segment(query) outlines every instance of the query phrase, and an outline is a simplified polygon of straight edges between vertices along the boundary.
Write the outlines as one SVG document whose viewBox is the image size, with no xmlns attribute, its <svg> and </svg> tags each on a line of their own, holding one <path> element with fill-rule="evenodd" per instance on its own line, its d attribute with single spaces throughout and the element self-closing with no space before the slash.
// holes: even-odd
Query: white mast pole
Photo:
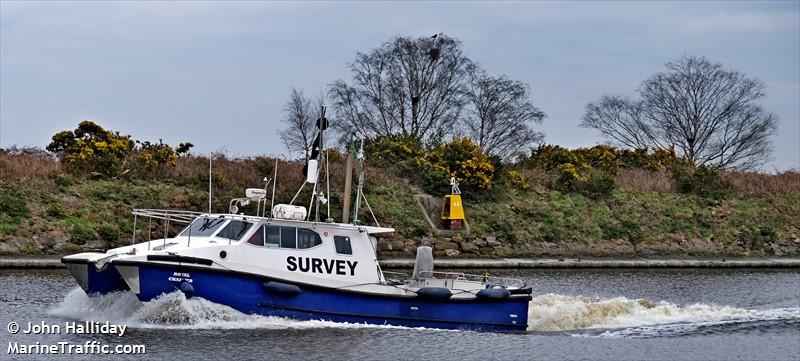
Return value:
<svg viewBox="0 0 800 361">
<path fill-rule="evenodd" d="M 359 224 L 358 215 L 360 204 L 361 197 L 363 187 L 364 177 L 364 162 L 365 158 L 363 150 L 363 145 L 364 141 L 362 138 L 360 141 L 360 147 L 358 152 L 356 158 L 359 174 L 357 192 L 355 199 L 354 211 L 353 220 L 353 224 L 357 225 Z"/>
<path fill-rule="evenodd" d="M 274 202 L 275 192 L 277 180 L 277 174 L 278 160 L 276 156 L 275 163 L 274 172 L 273 183 L 272 196 L 270 212 L 270 217 L 274 216 L 271 213 L 274 208 Z"/>
<path fill-rule="evenodd" d="M 333 220 L 330 209 L 331 199 L 330 187 L 330 183 L 329 166 L 328 151 L 326 148 L 325 152 L 326 168 L 326 190 L 328 199 L 327 204 L 327 217 L 326 222 L 332 222 Z"/>
</svg>

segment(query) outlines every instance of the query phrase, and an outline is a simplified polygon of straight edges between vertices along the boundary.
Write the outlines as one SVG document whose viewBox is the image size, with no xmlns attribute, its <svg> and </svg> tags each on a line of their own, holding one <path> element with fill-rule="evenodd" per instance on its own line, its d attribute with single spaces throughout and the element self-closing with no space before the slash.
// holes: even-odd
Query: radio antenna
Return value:
<svg viewBox="0 0 800 361">
<path fill-rule="evenodd" d="M 211 213 L 212 205 L 212 163 L 213 153 L 210 153 L 209 158 L 208 189 L 208 213 Z"/>
<path fill-rule="evenodd" d="M 272 217 L 272 211 L 274 207 L 274 202 L 275 192 L 277 180 L 277 176 L 278 160 L 276 156 L 275 163 L 274 172 L 273 183 L 272 196 L 270 212 L 270 217 Z"/>
</svg>

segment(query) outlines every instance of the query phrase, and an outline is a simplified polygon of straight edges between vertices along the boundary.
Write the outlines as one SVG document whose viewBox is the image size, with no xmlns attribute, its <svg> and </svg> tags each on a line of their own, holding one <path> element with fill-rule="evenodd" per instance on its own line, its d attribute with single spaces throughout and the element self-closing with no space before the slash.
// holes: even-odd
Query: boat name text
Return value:
<svg viewBox="0 0 800 361">
<path fill-rule="evenodd" d="M 354 276 L 358 261 L 340 260 L 324 259 L 308 257 L 301 257 L 289 256 L 287 259 L 287 269 L 290 271 L 296 271 L 325 274 L 347 275 L 347 271 L 349 270 L 349 275 Z"/>
</svg>

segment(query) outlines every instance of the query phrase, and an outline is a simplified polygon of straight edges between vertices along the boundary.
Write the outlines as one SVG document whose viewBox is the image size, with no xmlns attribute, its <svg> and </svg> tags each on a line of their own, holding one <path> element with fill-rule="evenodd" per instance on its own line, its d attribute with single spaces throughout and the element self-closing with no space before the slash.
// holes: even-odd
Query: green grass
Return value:
<svg viewBox="0 0 800 361">
<path fill-rule="evenodd" d="M 594 199 L 578 194 L 547 190 L 542 186 L 525 191 L 500 187 L 489 197 L 481 197 L 481 201 L 471 201 L 465 196 L 465 211 L 475 236 L 493 235 L 513 248 L 540 242 L 570 243 L 591 247 L 598 242 L 622 240 L 635 244 L 663 245 L 680 252 L 671 242 L 677 239 L 713 241 L 732 253 L 767 249 L 772 242 L 786 239 L 800 232 L 800 193 L 787 193 L 764 196 L 732 197 L 716 202 L 709 202 L 694 195 L 671 193 L 615 190 L 608 196 Z M 202 210 L 206 209 L 206 190 L 204 185 L 174 184 L 164 182 L 107 180 L 86 180 L 79 182 L 65 176 L 23 184 L 11 184 L 0 179 L 0 241 L 11 238 L 23 239 L 52 230 L 61 230 L 70 237 L 71 243 L 80 244 L 100 239 L 115 245 L 129 242 L 132 226 L 131 208 L 168 208 Z M 396 228 L 401 236 L 414 240 L 432 234 L 413 197 L 417 190 L 404 182 L 389 179 L 385 184 L 368 183 L 367 198 L 382 225 Z M 241 189 L 232 186 L 218 190 L 214 209 L 225 209 L 229 198 L 240 195 Z M 335 192 L 330 198 L 334 218 L 340 219 L 341 198 Z M 359 219 L 371 223 L 369 212 L 363 206 Z M 39 252 L 38 248 L 27 247 L 25 252 Z"/>
</svg>

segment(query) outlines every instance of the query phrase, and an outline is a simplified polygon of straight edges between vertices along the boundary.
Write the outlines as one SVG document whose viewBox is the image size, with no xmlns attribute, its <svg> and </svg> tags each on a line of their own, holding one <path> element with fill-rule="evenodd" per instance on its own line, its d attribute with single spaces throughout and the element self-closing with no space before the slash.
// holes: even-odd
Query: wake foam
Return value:
<svg viewBox="0 0 800 361">
<path fill-rule="evenodd" d="M 763 310 L 754 310 L 709 304 L 679 305 L 662 301 L 658 302 L 620 297 L 603 299 L 553 294 L 545 294 L 533 298 L 529 305 L 529 331 L 542 332 L 566 332 L 571 335 L 581 337 L 660 337 L 705 332 L 709 329 L 716 330 L 732 330 L 773 323 L 793 327 L 800 325 L 800 307 Z M 325 321 L 300 321 L 278 317 L 244 314 L 230 307 L 218 304 L 199 298 L 186 299 L 182 292 L 173 292 L 143 304 L 131 293 L 125 292 L 89 297 L 78 287 L 69 292 L 57 307 L 49 311 L 50 315 L 76 320 L 110 322 L 138 328 L 194 329 L 298 329 L 321 328 L 387 328 L 408 329 L 398 326 L 340 323 Z"/>
<path fill-rule="evenodd" d="M 86 321 L 108 321 L 118 324 L 123 324 L 136 328 L 199 329 L 298 329 L 321 328 L 360 328 L 364 327 L 395 328 L 395 326 L 387 326 L 347 323 L 338 323 L 326 321 L 302 321 L 276 317 L 246 314 L 224 305 L 218 304 L 199 298 L 186 299 L 183 293 L 177 292 L 163 295 L 149 302 L 142 303 L 130 292 L 122 292 L 92 297 L 88 297 L 79 287 L 68 293 L 60 304 L 48 312 L 52 315 L 65 318 Z"/>
<path fill-rule="evenodd" d="M 793 324 L 800 323 L 800 307 L 762 310 L 754 310 L 710 304 L 700 304 L 680 305 L 662 301 L 656 302 L 640 299 L 630 299 L 622 297 L 603 299 L 590 298 L 581 296 L 568 296 L 553 294 L 546 294 L 532 298 L 529 308 L 529 331 L 548 332 L 561 331 L 606 330 L 600 333 L 594 332 L 572 333 L 577 336 L 622 337 L 648 337 L 678 335 L 692 333 L 701 329 L 718 328 L 736 325 L 740 327 L 747 324 L 776 322 Z"/>
</svg>

